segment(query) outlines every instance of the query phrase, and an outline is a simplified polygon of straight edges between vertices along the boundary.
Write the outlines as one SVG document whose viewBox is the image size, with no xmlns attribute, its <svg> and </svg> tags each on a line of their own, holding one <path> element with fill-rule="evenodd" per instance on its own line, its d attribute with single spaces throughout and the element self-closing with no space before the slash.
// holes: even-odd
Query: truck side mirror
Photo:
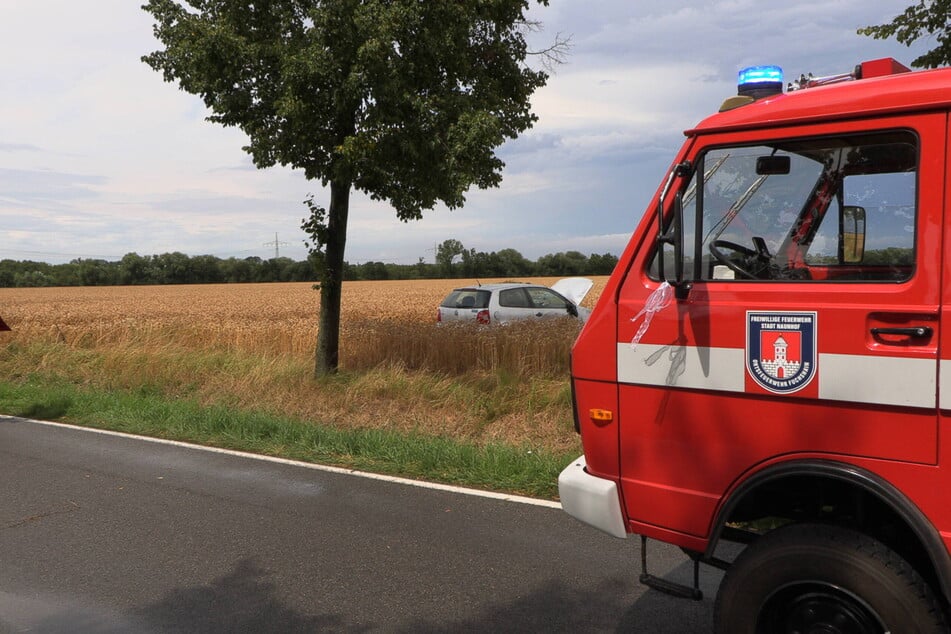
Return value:
<svg viewBox="0 0 951 634">
<path fill-rule="evenodd" d="M 683 192 L 679 190 L 675 194 L 673 203 L 674 209 L 674 214 L 672 231 L 673 235 L 674 259 L 674 282 L 671 283 L 675 288 L 680 289 L 684 287 L 684 257 L 683 248 L 684 234 L 683 229 L 684 225 L 683 212 Z"/>
<path fill-rule="evenodd" d="M 847 264 L 857 264 L 863 261 L 864 255 L 866 228 L 866 210 L 859 206 L 844 206 L 842 214 L 842 263 Z"/>
<path fill-rule="evenodd" d="M 659 232 L 656 240 L 658 247 L 657 253 L 658 271 L 660 279 L 667 282 L 676 289 L 677 298 L 685 298 L 689 290 L 690 285 L 684 282 L 683 257 L 683 192 L 678 190 L 674 196 L 672 217 L 668 226 L 664 230 L 664 201 L 676 176 L 683 176 L 690 172 L 690 162 L 683 162 L 672 169 L 658 201 L 657 214 Z M 670 244 L 673 248 L 674 266 L 673 277 L 669 278 L 664 265 L 664 244 Z"/>
</svg>

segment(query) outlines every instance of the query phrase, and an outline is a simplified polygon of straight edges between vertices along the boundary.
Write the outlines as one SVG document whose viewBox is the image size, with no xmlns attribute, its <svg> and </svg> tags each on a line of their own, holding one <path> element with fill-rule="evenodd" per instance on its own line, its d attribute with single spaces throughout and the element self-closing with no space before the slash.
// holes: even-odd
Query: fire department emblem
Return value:
<svg viewBox="0 0 951 634">
<path fill-rule="evenodd" d="M 816 374 L 816 328 L 817 316 L 815 312 L 749 312 L 747 314 L 747 348 L 746 363 L 749 374 L 758 385 L 771 392 L 781 394 L 793 393 L 807 386 Z"/>
</svg>

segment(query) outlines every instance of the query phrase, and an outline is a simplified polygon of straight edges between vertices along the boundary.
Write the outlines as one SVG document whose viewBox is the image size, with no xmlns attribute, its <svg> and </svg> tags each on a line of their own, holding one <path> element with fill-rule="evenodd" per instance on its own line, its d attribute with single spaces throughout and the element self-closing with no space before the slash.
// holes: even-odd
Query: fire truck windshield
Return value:
<svg viewBox="0 0 951 634">
<path fill-rule="evenodd" d="M 683 269 L 692 280 L 751 279 L 793 280 L 820 279 L 908 279 L 912 270 L 916 205 L 917 138 L 909 132 L 899 132 L 787 141 L 766 145 L 711 148 L 698 156 L 692 178 L 683 194 Z M 673 257 L 673 249 L 665 249 L 665 260 Z M 697 186 L 702 173 L 703 186 Z"/>
</svg>

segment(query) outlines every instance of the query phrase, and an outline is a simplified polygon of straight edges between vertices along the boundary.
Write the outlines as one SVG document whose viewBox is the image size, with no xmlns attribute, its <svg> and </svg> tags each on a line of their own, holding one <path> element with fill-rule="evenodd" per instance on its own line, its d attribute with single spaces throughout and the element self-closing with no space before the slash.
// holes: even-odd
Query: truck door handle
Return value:
<svg viewBox="0 0 951 634">
<path fill-rule="evenodd" d="M 873 336 L 890 335 L 904 336 L 912 338 L 920 338 L 931 337 L 933 333 L 933 328 L 926 326 L 917 326 L 913 327 L 877 327 L 870 329 Z"/>
</svg>

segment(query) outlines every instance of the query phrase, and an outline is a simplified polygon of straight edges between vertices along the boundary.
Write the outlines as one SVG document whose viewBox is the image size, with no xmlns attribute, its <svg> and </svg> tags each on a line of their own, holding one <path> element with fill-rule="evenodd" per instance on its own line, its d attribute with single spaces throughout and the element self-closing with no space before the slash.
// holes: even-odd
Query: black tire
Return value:
<svg viewBox="0 0 951 634">
<path fill-rule="evenodd" d="M 720 634 L 779 634 L 788 633 L 859 634 L 908 633 L 935 634 L 948 632 L 942 609 L 930 587 L 904 559 L 881 543 L 863 534 L 840 527 L 814 524 L 797 524 L 778 529 L 762 537 L 740 554 L 721 582 L 715 605 L 715 629 Z"/>
</svg>

